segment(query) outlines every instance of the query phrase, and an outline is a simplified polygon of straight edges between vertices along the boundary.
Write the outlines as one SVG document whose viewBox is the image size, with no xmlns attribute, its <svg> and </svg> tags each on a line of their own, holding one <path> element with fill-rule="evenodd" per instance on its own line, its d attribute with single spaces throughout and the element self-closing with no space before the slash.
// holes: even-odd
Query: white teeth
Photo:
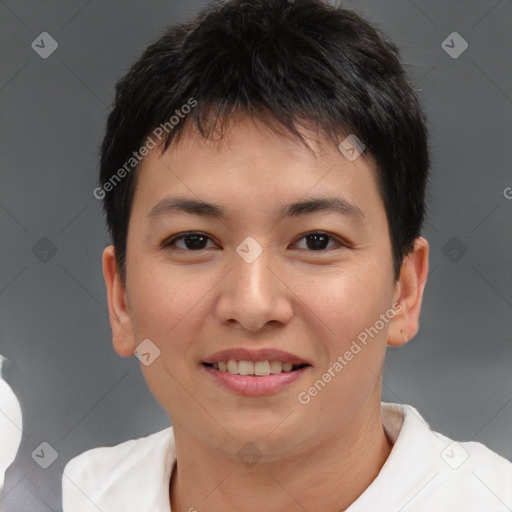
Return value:
<svg viewBox="0 0 512 512">
<path fill-rule="evenodd" d="M 278 374 L 282 372 L 283 368 L 283 366 L 281 362 L 279 361 L 270 361 L 270 373 L 273 374 Z"/>
<path fill-rule="evenodd" d="M 234 374 L 238 374 L 238 365 L 237 361 L 233 360 L 229 360 L 227 363 L 227 371 L 230 373 Z"/>
<path fill-rule="evenodd" d="M 268 361 L 260 361 L 255 363 L 254 364 L 254 371 L 255 375 L 260 376 L 266 376 L 270 374 L 270 365 Z"/>
<path fill-rule="evenodd" d="M 293 366 L 292 363 L 287 362 L 282 364 L 282 368 L 284 372 L 288 372 L 291 371 Z"/>
<path fill-rule="evenodd" d="M 254 375 L 254 363 L 255 362 L 242 360 L 238 362 L 238 373 L 241 375 Z"/>
<path fill-rule="evenodd" d="M 219 361 L 212 364 L 213 368 L 217 369 L 223 372 L 228 372 L 232 374 L 259 376 L 267 376 L 271 374 L 279 374 L 283 372 L 291 372 L 294 364 L 287 362 L 283 363 L 275 360 L 269 361 L 267 360 L 254 362 L 245 360 L 235 361 L 237 360 L 229 360 L 227 361 Z"/>
</svg>

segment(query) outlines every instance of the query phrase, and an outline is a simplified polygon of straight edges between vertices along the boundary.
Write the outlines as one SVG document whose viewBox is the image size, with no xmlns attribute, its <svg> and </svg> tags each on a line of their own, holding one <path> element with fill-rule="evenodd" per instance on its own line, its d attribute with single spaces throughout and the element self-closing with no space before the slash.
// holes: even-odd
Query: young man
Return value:
<svg viewBox="0 0 512 512">
<path fill-rule="evenodd" d="M 399 61 L 397 49 L 355 13 L 315 0 L 233 0 L 213 4 L 189 23 L 175 27 L 147 49 L 119 84 L 102 149 L 100 186 L 93 193 L 103 201 L 113 244 L 104 250 L 103 263 L 115 350 L 122 356 L 137 356 L 149 388 L 170 417 L 172 427 L 146 437 L 88 451 L 68 462 L 63 475 L 64 512 L 307 511 L 498 511 L 512 508 L 512 464 L 477 442 L 458 443 L 431 430 L 413 406 L 381 403 L 381 378 L 387 345 L 400 346 L 416 335 L 428 269 L 428 242 L 421 236 L 429 162 L 425 118 Z"/>
</svg>

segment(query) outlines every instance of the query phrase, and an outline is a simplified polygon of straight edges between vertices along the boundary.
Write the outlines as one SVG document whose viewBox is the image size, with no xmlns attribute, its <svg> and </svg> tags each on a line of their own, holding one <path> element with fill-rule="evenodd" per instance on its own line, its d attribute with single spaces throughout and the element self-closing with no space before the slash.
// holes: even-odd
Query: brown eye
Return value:
<svg viewBox="0 0 512 512">
<path fill-rule="evenodd" d="M 314 251 L 315 252 L 324 251 L 328 249 L 328 245 L 330 240 L 334 240 L 339 246 L 345 246 L 345 244 L 341 243 L 337 238 L 332 235 L 322 232 L 313 232 L 315 233 L 310 233 L 301 237 L 299 240 L 306 240 L 306 250 Z"/>
<path fill-rule="evenodd" d="M 206 249 L 206 242 L 211 239 L 202 233 L 196 232 L 189 232 L 174 237 L 168 241 L 164 243 L 164 247 L 171 249 L 175 248 L 183 250 L 190 252 L 198 251 Z M 177 246 L 175 242 L 182 242 L 183 246 L 181 247 Z"/>
</svg>

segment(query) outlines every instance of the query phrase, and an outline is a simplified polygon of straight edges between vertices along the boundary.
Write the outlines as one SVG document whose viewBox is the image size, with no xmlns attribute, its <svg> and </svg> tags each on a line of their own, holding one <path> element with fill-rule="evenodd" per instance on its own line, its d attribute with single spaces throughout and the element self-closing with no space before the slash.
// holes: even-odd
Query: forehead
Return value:
<svg viewBox="0 0 512 512">
<path fill-rule="evenodd" d="M 328 138 L 316 132 L 301 127 L 301 132 L 306 139 L 310 149 L 303 144 L 298 137 L 285 133 L 277 133 L 274 128 L 257 119 L 243 117 L 231 121 L 223 137 L 215 140 L 206 139 L 190 124 L 177 144 L 173 142 L 163 155 L 158 147 L 152 150 L 142 163 L 139 172 L 133 207 L 150 216 L 168 211 L 177 205 L 175 200 L 169 200 L 169 196 L 187 198 L 190 204 L 203 202 L 203 209 L 215 211 L 217 217 L 228 217 L 232 209 L 275 204 L 281 212 L 293 203 L 297 204 L 301 198 L 303 204 L 310 198 L 329 198 L 334 200 L 338 209 L 344 209 L 360 220 L 373 216 L 372 208 L 380 198 L 377 188 L 374 162 L 370 155 L 364 153 L 354 160 L 349 160 Z M 346 137 L 340 136 L 340 142 Z"/>
</svg>

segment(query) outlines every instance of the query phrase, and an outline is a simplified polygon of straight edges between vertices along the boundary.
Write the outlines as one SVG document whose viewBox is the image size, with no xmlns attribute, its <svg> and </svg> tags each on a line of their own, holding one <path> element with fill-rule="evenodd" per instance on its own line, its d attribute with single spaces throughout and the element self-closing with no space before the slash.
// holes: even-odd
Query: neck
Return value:
<svg viewBox="0 0 512 512">
<path fill-rule="evenodd" d="M 238 512 L 242 510 L 252 512 L 264 510 L 274 512 L 285 510 L 293 512 L 338 512 L 347 508 L 360 496 L 376 477 L 391 452 L 392 444 L 387 438 L 382 425 L 379 400 L 377 405 L 353 418 L 341 431 L 311 449 L 277 461 L 246 467 L 236 458 L 227 457 L 210 446 L 206 446 L 179 425 L 173 425 L 176 443 L 176 453 L 179 463 L 173 472 L 171 483 L 171 508 L 173 512 L 208 511 Z"/>
</svg>

